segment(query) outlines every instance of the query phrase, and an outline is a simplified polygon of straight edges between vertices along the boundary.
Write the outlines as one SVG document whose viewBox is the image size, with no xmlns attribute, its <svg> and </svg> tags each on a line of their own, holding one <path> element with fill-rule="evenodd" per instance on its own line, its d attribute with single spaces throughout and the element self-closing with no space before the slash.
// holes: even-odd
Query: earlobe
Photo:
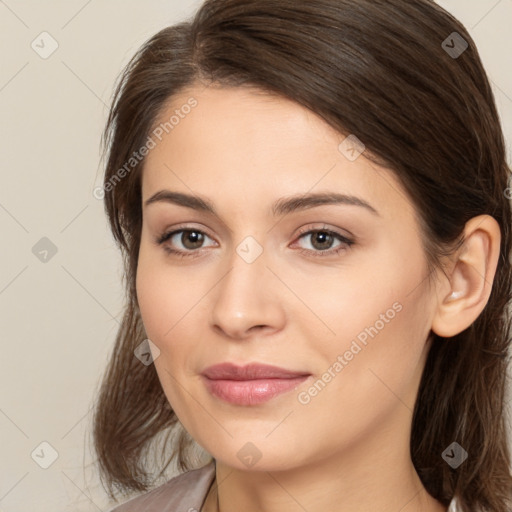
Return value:
<svg viewBox="0 0 512 512">
<path fill-rule="evenodd" d="M 501 235 L 499 225 L 495 219 L 488 215 L 480 215 L 469 220 L 466 224 L 464 232 L 465 243 L 453 257 L 451 274 L 448 282 L 443 282 L 437 289 L 437 303 L 432 322 L 431 330 L 441 337 L 452 337 L 466 329 L 476 320 L 487 304 L 492 288 L 500 253 Z"/>
</svg>

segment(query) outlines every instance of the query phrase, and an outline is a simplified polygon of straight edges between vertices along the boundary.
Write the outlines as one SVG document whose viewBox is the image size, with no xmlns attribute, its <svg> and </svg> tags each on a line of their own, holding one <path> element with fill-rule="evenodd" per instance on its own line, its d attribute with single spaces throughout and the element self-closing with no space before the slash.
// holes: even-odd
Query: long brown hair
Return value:
<svg viewBox="0 0 512 512">
<path fill-rule="evenodd" d="M 134 349 L 146 338 L 137 303 L 135 281 L 142 220 L 141 180 L 144 158 L 133 160 L 133 154 L 145 145 L 168 101 L 196 82 L 240 87 L 248 85 L 289 98 L 312 110 L 342 134 L 355 134 L 367 147 L 365 155 L 395 171 L 414 203 L 422 230 L 422 241 L 430 269 L 440 268 L 442 258 L 463 243 L 461 236 L 466 222 L 476 215 L 489 214 L 499 223 L 502 235 L 499 260 L 489 302 L 474 323 L 449 341 L 435 334 L 421 381 L 413 417 L 410 457 L 427 491 L 446 506 L 455 495 L 463 512 L 509 510 L 512 488 L 505 402 L 511 319 L 507 306 L 512 299 L 511 236 L 512 214 L 507 189 L 510 170 L 506 162 L 505 145 L 493 94 L 474 41 L 461 23 L 431 0 L 207 0 L 192 19 L 161 30 L 140 48 L 119 77 L 102 141 L 107 156 L 104 183 L 104 202 L 113 235 L 123 254 L 125 268 L 126 308 L 96 404 L 93 434 L 103 481 L 107 483 L 109 493 L 147 490 L 153 483 L 149 466 L 155 455 L 150 450 L 163 435 L 159 477 L 174 457 L 182 471 L 193 468 L 189 450 L 192 440 L 179 423 L 164 394 L 153 365 L 145 366 L 134 356 Z M 469 454 L 469 458 L 455 470 L 442 459 L 443 451 L 456 440 Z"/>
</svg>

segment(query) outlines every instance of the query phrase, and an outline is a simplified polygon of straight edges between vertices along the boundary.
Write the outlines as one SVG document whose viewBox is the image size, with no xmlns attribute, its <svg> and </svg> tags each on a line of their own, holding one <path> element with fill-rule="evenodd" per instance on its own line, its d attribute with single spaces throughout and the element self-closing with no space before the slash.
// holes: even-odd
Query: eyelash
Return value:
<svg viewBox="0 0 512 512">
<path fill-rule="evenodd" d="M 338 248 L 321 251 L 317 251 L 308 249 L 300 248 L 297 250 L 302 254 L 311 255 L 314 257 L 320 257 L 335 256 L 348 249 L 355 243 L 354 241 L 349 239 L 337 232 L 329 229 L 320 229 L 308 230 L 307 228 L 300 231 L 299 234 L 298 239 L 302 238 L 303 236 L 318 233 L 325 233 L 334 237 L 341 241 L 345 245 L 340 245 Z M 164 232 L 155 239 L 157 245 L 161 245 L 168 254 L 181 258 L 191 257 L 193 258 L 199 256 L 201 251 L 201 249 L 184 251 L 177 250 L 163 244 L 177 233 L 192 232 L 199 233 L 208 236 L 206 233 L 198 229 L 192 228 L 185 229 L 183 226 L 170 232 Z"/>
</svg>

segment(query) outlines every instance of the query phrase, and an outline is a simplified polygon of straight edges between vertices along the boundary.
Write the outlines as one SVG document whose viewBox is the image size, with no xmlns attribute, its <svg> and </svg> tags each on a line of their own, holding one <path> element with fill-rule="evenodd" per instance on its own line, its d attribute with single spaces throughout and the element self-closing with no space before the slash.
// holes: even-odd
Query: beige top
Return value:
<svg viewBox="0 0 512 512">
<path fill-rule="evenodd" d="M 134 498 L 114 508 L 109 512 L 199 512 L 201 509 L 211 486 L 215 478 L 215 467 L 213 459 L 209 464 L 198 469 L 188 471 L 170 479 L 168 482 L 142 495 Z"/>
<path fill-rule="evenodd" d="M 215 467 L 213 459 L 210 463 L 200 468 L 183 473 L 171 479 L 164 484 L 140 496 L 134 498 L 114 508 L 109 512 L 200 512 L 209 490 L 215 479 Z M 450 504 L 448 512 L 458 512 L 455 497 Z"/>
</svg>

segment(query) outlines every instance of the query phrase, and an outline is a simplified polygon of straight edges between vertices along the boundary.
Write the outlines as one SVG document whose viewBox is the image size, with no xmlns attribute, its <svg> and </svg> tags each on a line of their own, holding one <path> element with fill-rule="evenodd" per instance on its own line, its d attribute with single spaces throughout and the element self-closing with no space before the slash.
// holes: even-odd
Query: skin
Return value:
<svg viewBox="0 0 512 512">
<path fill-rule="evenodd" d="M 475 217 L 466 226 L 467 245 L 447 262 L 447 276 L 440 272 L 431 287 L 413 205 L 392 172 L 369 162 L 363 154 L 351 162 L 337 147 L 346 138 L 309 110 L 289 100 L 250 89 L 207 87 L 197 84 L 172 99 L 161 116 L 166 120 L 193 95 L 199 104 L 148 153 L 142 179 L 143 202 L 163 189 L 197 195 L 213 202 L 219 216 L 163 201 L 143 207 L 143 224 L 137 276 L 137 296 L 147 335 L 160 351 L 155 364 L 164 392 L 185 429 L 217 462 L 216 481 L 202 510 L 209 512 L 261 511 L 272 512 L 325 511 L 438 512 L 448 510 L 425 491 L 412 463 L 409 448 L 412 413 L 422 371 L 430 345 L 429 331 L 451 337 L 473 323 L 487 302 L 498 259 L 500 236 L 498 223 L 490 216 Z M 207 367 L 227 360 L 241 365 L 251 362 L 267 363 L 312 374 L 305 383 L 260 405 L 242 406 L 227 403 L 209 394 L 199 373 Z M 379 214 L 355 205 L 323 205 L 273 218 L 270 205 L 284 196 L 328 191 L 349 194 L 366 200 Z M 350 347 L 357 335 L 374 324 L 397 302 L 402 308 L 306 405 L 298 400 Z M 160 234 L 173 229 L 196 229 L 206 234 L 202 243 L 179 233 L 163 245 L 198 256 L 177 258 L 154 241 Z M 302 227 L 306 231 L 330 229 L 355 242 L 337 254 L 313 256 L 345 245 L 335 237 L 330 241 L 316 240 L 314 234 L 299 234 Z M 252 236 L 264 251 L 250 264 L 235 251 L 247 236 Z M 249 468 L 236 454 L 249 441 L 262 456 Z"/>
</svg>

